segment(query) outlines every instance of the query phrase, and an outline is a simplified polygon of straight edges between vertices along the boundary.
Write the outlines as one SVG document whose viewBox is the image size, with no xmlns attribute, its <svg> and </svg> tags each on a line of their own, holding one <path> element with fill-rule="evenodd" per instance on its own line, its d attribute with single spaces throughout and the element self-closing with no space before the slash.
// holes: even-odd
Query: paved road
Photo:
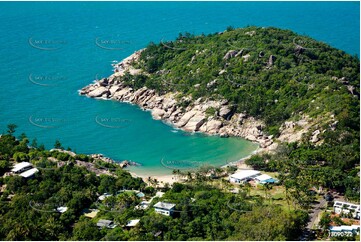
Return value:
<svg viewBox="0 0 361 242">
<path fill-rule="evenodd" d="M 299 240 L 304 241 L 313 240 L 313 236 L 314 236 L 312 232 L 312 228 L 315 224 L 320 212 L 323 210 L 327 202 L 324 198 L 320 198 L 322 199 L 317 204 L 313 206 L 312 211 L 309 215 L 310 215 L 310 220 L 307 225 L 302 234 Z"/>
<path fill-rule="evenodd" d="M 310 214 L 310 220 L 306 228 L 308 229 L 312 229 L 318 217 L 320 212 L 324 209 L 327 202 L 323 197 L 319 202 L 319 203 L 314 206 L 311 213 Z"/>
</svg>

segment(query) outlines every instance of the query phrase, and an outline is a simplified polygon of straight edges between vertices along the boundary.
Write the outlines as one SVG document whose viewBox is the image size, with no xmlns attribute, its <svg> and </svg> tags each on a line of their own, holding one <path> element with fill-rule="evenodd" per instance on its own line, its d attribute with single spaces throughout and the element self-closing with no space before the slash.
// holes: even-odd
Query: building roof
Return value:
<svg viewBox="0 0 361 242">
<path fill-rule="evenodd" d="M 356 230 L 361 227 L 359 226 L 361 225 L 353 225 L 349 226 L 343 225 L 341 226 L 332 226 L 331 225 L 330 230 L 335 232 L 336 231 L 349 231 Z"/>
<path fill-rule="evenodd" d="M 136 220 L 131 220 L 127 223 L 126 227 L 133 227 L 137 225 L 139 223 L 140 219 L 134 219 Z"/>
<path fill-rule="evenodd" d="M 116 225 L 113 225 L 113 221 L 109 220 L 100 219 L 97 223 L 98 228 L 99 227 L 103 227 L 112 228 L 116 227 Z"/>
<path fill-rule="evenodd" d="M 97 198 L 101 201 L 102 201 L 106 199 L 107 197 L 111 197 L 113 195 L 106 193 L 103 194 Z"/>
<path fill-rule="evenodd" d="M 155 197 L 160 197 L 160 198 L 166 193 L 162 192 L 158 191 L 158 193 L 157 191 Z"/>
<path fill-rule="evenodd" d="M 61 213 L 63 213 L 67 211 L 68 209 L 68 207 L 58 207 L 56 210 Z"/>
<path fill-rule="evenodd" d="M 139 192 L 135 194 L 137 195 L 136 196 L 140 198 L 144 197 L 146 195 L 144 193 L 140 192 Z"/>
<path fill-rule="evenodd" d="M 351 209 L 359 211 L 360 209 L 360 205 L 356 204 L 349 203 L 340 201 L 335 201 L 334 203 L 334 207 L 338 207 L 347 209 Z"/>
<path fill-rule="evenodd" d="M 163 202 L 159 202 L 155 204 L 154 207 L 156 208 L 169 210 L 175 207 L 176 205 L 177 204 Z"/>
<path fill-rule="evenodd" d="M 20 176 L 24 177 L 25 178 L 31 177 L 33 175 L 39 171 L 37 168 L 33 168 L 31 169 L 26 171 L 20 174 Z"/>
<path fill-rule="evenodd" d="M 90 218 L 94 218 L 97 214 L 99 211 L 98 209 L 84 209 L 83 211 L 83 215 L 86 217 Z"/>
<path fill-rule="evenodd" d="M 272 179 L 272 177 L 266 174 L 261 174 L 263 175 L 260 175 L 254 178 L 260 181 L 264 181 L 270 179 Z"/>
<path fill-rule="evenodd" d="M 150 203 L 151 202 L 146 201 L 142 201 L 142 202 L 135 206 L 135 209 L 140 209 L 144 210 L 148 208 Z"/>
<path fill-rule="evenodd" d="M 241 170 L 231 175 L 231 177 L 237 179 L 242 180 L 250 177 L 253 176 L 260 174 L 260 172 L 256 170 Z"/>
<path fill-rule="evenodd" d="M 16 173 L 17 172 L 27 167 L 32 167 L 32 164 L 28 162 L 22 162 L 15 164 L 12 170 L 11 171 Z"/>
</svg>

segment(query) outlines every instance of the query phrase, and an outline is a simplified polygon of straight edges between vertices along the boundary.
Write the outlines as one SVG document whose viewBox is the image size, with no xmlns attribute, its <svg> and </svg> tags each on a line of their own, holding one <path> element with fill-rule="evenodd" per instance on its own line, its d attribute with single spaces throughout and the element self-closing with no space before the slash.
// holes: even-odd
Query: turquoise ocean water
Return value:
<svg viewBox="0 0 361 242">
<path fill-rule="evenodd" d="M 18 133 L 25 132 L 30 139 L 35 137 L 48 148 L 52 148 L 55 140 L 59 139 L 64 146 L 83 153 L 100 153 L 118 160 L 126 159 L 141 163 L 142 167 L 134 169 L 137 173 L 149 175 L 160 174 L 170 174 L 172 170 L 162 166 L 160 160 L 177 162 L 187 160 L 212 163 L 218 165 L 241 158 L 248 155 L 258 147 L 254 144 L 237 138 L 226 139 L 182 132 L 152 119 L 150 113 L 142 111 L 135 106 L 115 102 L 90 99 L 78 95 L 77 91 L 98 77 L 104 77 L 111 74 L 111 62 L 115 60 L 119 61 L 139 49 L 144 47 L 151 41 L 158 42 L 164 39 L 174 39 L 180 31 L 197 34 L 223 31 L 227 26 L 242 27 L 252 25 L 265 27 L 269 26 L 290 29 L 298 33 L 307 35 L 350 53 L 359 55 L 360 5 L 356 2 L 104 2 L 72 2 L 58 3 L 0 2 L 0 79 L 1 87 L 0 112 L 0 131 L 5 131 L 8 123 L 18 124 Z"/>
</svg>

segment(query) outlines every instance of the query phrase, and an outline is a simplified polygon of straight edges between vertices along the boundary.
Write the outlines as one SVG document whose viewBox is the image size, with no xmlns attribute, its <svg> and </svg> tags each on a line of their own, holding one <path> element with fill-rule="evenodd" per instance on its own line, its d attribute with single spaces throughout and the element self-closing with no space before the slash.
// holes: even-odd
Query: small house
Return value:
<svg viewBox="0 0 361 242">
<path fill-rule="evenodd" d="M 68 207 L 60 207 L 56 208 L 56 211 L 60 213 L 63 213 L 67 211 L 68 209 Z"/>
<path fill-rule="evenodd" d="M 97 222 L 97 226 L 100 228 L 108 228 L 112 229 L 116 227 L 116 225 L 112 222 L 114 221 L 108 220 L 104 220 L 102 219 Z"/>
<path fill-rule="evenodd" d="M 127 228 L 133 228 L 134 227 L 139 223 L 140 219 L 136 219 L 134 220 L 130 220 L 126 225 Z"/>
<path fill-rule="evenodd" d="M 102 194 L 102 195 L 98 197 L 98 200 L 102 201 L 109 197 L 113 196 L 112 195 L 107 193 L 106 193 Z"/>
<path fill-rule="evenodd" d="M 155 211 L 156 212 L 160 214 L 162 214 L 168 216 L 172 216 L 172 215 L 174 211 L 174 207 L 175 209 L 176 204 L 163 202 L 159 202 L 154 205 Z"/>
<path fill-rule="evenodd" d="M 142 201 L 141 203 L 135 206 L 135 209 L 144 210 L 148 208 L 149 208 L 150 202 L 146 201 Z"/>
<path fill-rule="evenodd" d="M 230 176 L 229 181 L 233 183 L 237 183 L 238 184 L 247 182 L 260 175 L 262 174 L 258 171 L 254 170 L 241 170 L 235 173 Z"/>
</svg>

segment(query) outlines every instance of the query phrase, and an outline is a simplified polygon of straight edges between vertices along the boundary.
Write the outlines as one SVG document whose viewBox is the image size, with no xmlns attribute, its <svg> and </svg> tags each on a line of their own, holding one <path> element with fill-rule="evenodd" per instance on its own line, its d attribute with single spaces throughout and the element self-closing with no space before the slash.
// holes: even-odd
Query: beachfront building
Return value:
<svg viewBox="0 0 361 242">
<path fill-rule="evenodd" d="M 247 182 L 258 176 L 262 175 L 261 174 L 259 171 L 253 170 L 240 170 L 230 176 L 229 179 L 229 181 L 233 183 L 242 184 L 245 182 Z"/>
<path fill-rule="evenodd" d="M 337 214 L 349 214 L 351 213 L 353 218 L 360 219 L 360 205 L 358 204 L 346 203 L 348 202 L 335 201 L 334 204 L 333 209 L 334 207 L 334 212 Z"/>
<path fill-rule="evenodd" d="M 98 221 L 97 224 L 98 228 L 108 228 L 112 229 L 116 227 L 116 225 L 112 222 L 114 221 L 108 220 L 104 220 L 102 219 Z"/>
<path fill-rule="evenodd" d="M 278 180 L 266 174 L 261 174 L 263 175 L 260 175 L 254 178 L 254 181 L 258 184 L 270 184 L 277 183 L 278 181 Z"/>
<path fill-rule="evenodd" d="M 174 207 L 175 209 L 176 204 L 163 202 L 159 202 L 154 205 L 155 211 L 156 212 L 160 214 L 162 214 L 168 216 L 172 216 L 172 215 L 174 211 Z"/>
</svg>

